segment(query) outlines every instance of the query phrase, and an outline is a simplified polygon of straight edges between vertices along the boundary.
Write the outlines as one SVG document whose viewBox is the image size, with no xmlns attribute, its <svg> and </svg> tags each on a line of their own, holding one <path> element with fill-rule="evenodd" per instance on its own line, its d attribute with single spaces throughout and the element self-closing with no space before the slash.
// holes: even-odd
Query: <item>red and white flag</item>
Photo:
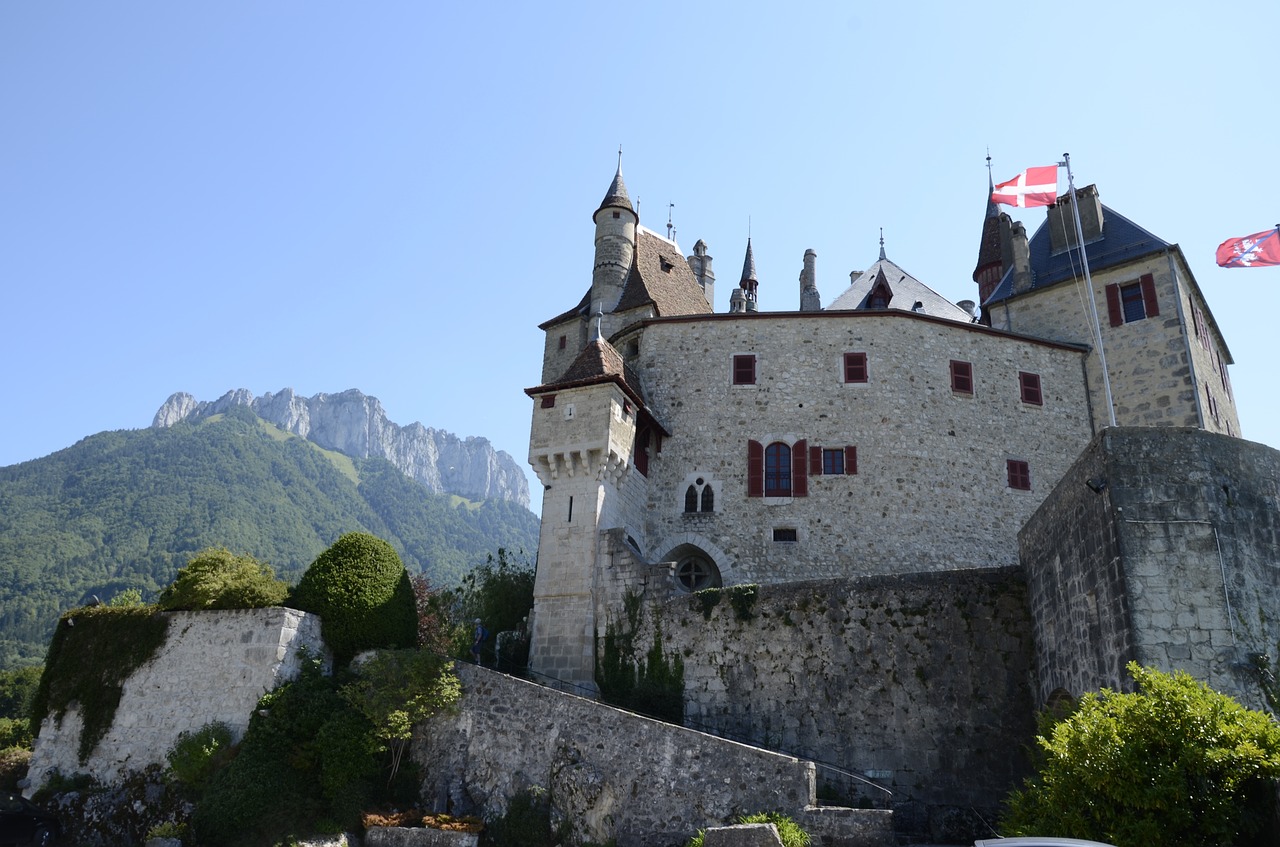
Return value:
<svg viewBox="0 0 1280 847">
<path fill-rule="evenodd" d="M 1280 265 L 1280 228 L 1270 230 L 1224 241 L 1216 250 L 1216 260 L 1218 265 L 1224 267 L 1255 267 Z"/>
<path fill-rule="evenodd" d="M 1030 167 L 1013 179 L 996 185 L 992 190 L 991 199 L 996 203 L 1025 208 L 1050 205 L 1057 201 L 1057 166 Z"/>
</svg>

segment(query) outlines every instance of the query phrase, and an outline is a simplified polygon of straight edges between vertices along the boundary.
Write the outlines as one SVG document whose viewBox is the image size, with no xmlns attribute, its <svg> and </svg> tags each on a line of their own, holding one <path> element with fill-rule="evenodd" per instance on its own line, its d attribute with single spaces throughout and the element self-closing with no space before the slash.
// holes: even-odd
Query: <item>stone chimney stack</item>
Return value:
<svg viewBox="0 0 1280 847">
<path fill-rule="evenodd" d="M 707 253 L 707 245 L 700 239 L 694 244 L 693 255 L 687 257 L 687 261 L 695 277 L 702 289 L 708 303 L 714 312 L 714 291 L 715 275 L 712 269 L 713 258 Z"/>
<path fill-rule="evenodd" d="M 1051 241 L 1051 252 L 1055 255 L 1076 246 L 1077 237 L 1069 192 L 1060 196 L 1055 205 L 1049 208 L 1048 213 Z M 1102 205 L 1095 185 L 1090 185 L 1076 190 L 1076 199 L 1079 210 L 1081 227 L 1086 245 L 1101 236 L 1103 223 Z"/>
<path fill-rule="evenodd" d="M 1029 247 L 1025 227 L 1021 221 L 1012 221 L 1007 214 L 1000 215 L 1002 259 L 1004 266 L 1012 269 L 1012 293 L 1017 295 L 1030 289 L 1032 282 L 1029 257 Z"/>
<path fill-rule="evenodd" d="M 803 261 L 803 267 L 799 277 L 800 285 L 800 312 L 815 312 L 821 310 L 820 296 L 816 284 L 816 273 L 815 269 L 816 253 L 813 249 L 807 249 L 804 254 Z"/>
</svg>

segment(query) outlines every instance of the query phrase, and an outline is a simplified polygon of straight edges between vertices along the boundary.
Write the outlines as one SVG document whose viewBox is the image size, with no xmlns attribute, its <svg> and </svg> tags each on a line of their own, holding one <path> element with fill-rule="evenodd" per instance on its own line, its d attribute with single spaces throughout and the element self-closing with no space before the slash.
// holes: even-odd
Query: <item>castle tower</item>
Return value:
<svg viewBox="0 0 1280 847">
<path fill-rule="evenodd" d="M 981 309 L 998 285 L 1006 270 L 1006 266 L 1002 257 L 1006 251 L 1002 245 L 1001 213 L 992 198 L 993 184 L 989 173 L 989 190 L 986 214 L 984 219 L 977 262 L 972 278 L 979 286 L 978 305 Z M 981 322 L 989 325 L 990 321 L 983 308 Z"/>
<path fill-rule="evenodd" d="M 596 226 L 594 261 L 590 299 L 590 314 L 595 315 L 612 311 L 620 299 L 635 253 L 638 216 L 629 199 L 621 171 L 621 154 L 619 154 L 618 170 L 605 196 L 592 218 Z"/>
<path fill-rule="evenodd" d="M 816 273 L 815 269 L 816 253 L 813 249 L 807 249 L 804 254 L 803 263 L 803 268 L 800 275 L 800 312 L 821 311 L 821 304 L 820 295 L 816 286 Z"/>
<path fill-rule="evenodd" d="M 592 340 L 560 378 L 525 391 L 534 401 L 529 460 L 544 487 L 541 529 L 535 580 L 529 667 L 541 680 L 557 682 L 577 694 L 595 694 L 596 577 L 606 554 L 599 542 L 600 532 L 620 525 L 620 488 L 628 473 L 636 441 L 638 424 L 645 414 L 636 378 L 630 375 L 620 353 L 599 335 L 598 327 Z"/>
<path fill-rule="evenodd" d="M 715 277 L 712 267 L 712 258 L 707 251 L 707 246 L 703 240 L 699 239 L 694 246 L 692 255 L 687 257 L 687 261 L 695 277 L 703 291 L 708 303 L 714 308 L 714 289 Z"/>
</svg>

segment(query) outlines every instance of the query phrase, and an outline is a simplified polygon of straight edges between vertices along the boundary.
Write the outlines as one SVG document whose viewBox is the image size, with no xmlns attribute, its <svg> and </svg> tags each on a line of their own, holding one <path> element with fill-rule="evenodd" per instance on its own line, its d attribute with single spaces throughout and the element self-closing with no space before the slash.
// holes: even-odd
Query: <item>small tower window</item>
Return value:
<svg viewBox="0 0 1280 847">
<path fill-rule="evenodd" d="M 684 505 L 684 513 L 688 514 L 707 513 L 713 513 L 715 508 L 713 487 L 703 476 L 699 476 L 689 484 L 685 492 Z"/>
<path fill-rule="evenodd" d="M 567 335 L 560 335 L 558 341 L 558 349 L 562 350 L 566 349 L 567 345 Z"/>
<path fill-rule="evenodd" d="M 1031 482 L 1028 461 L 1009 459 L 1007 463 L 1008 488 L 1027 491 L 1031 491 Z"/>
<path fill-rule="evenodd" d="M 698 511 L 698 503 L 699 499 L 697 490 L 694 485 L 689 485 L 686 491 L 684 512 L 691 513 Z"/>
<path fill-rule="evenodd" d="M 613 211 L 611 216 L 615 219 L 619 219 L 620 217 L 620 212 L 618 211 Z"/>
<path fill-rule="evenodd" d="M 701 497 L 701 504 L 700 511 L 705 513 L 714 511 L 714 492 L 712 486 L 708 484 L 703 489 Z"/>
<path fill-rule="evenodd" d="M 950 360 L 950 366 L 951 388 L 954 393 L 973 395 L 973 378 L 972 363 L 958 360 Z"/>
<path fill-rule="evenodd" d="M 1023 403 L 1034 405 L 1042 405 L 1042 395 L 1040 378 L 1038 374 L 1026 372 L 1019 372 L 1019 379 L 1021 399 Z"/>
<path fill-rule="evenodd" d="M 556 394 L 548 394 L 541 397 L 541 408 L 547 409 L 548 408 L 554 408 L 555 406 Z"/>
</svg>

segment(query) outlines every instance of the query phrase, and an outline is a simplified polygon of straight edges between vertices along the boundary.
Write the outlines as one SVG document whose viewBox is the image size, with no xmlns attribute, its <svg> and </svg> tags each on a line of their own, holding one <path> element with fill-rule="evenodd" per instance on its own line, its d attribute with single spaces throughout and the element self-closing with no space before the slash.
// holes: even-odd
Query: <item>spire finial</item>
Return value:
<svg viewBox="0 0 1280 847">
<path fill-rule="evenodd" d="M 603 316 L 602 310 L 596 313 L 595 318 L 596 318 L 594 332 L 591 340 L 594 342 L 599 341 L 602 337 L 602 330 L 601 328 Z"/>
<path fill-rule="evenodd" d="M 621 164 L 623 149 L 620 143 L 618 153 L 618 164 L 617 169 L 619 173 L 621 169 Z"/>
<path fill-rule="evenodd" d="M 989 185 L 992 191 L 994 190 L 994 185 L 992 175 L 992 159 L 989 147 L 987 149 L 986 161 L 989 174 Z"/>
<path fill-rule="evenodd" d="M 674 230 L 672 216 L 675 203 L 669 201 L 669 213 L 667 225 L 668 235 L 668 240 L 674 241 Z"/>
<path fill-rule="evenodd" d="M 886 258 L 885 247 L 885 243 L 883 233 L 883 227 L 880 227 L 880 231 L 879 246 L 880 244 L 879 259 L 884 261 Z"/>
</svg>

